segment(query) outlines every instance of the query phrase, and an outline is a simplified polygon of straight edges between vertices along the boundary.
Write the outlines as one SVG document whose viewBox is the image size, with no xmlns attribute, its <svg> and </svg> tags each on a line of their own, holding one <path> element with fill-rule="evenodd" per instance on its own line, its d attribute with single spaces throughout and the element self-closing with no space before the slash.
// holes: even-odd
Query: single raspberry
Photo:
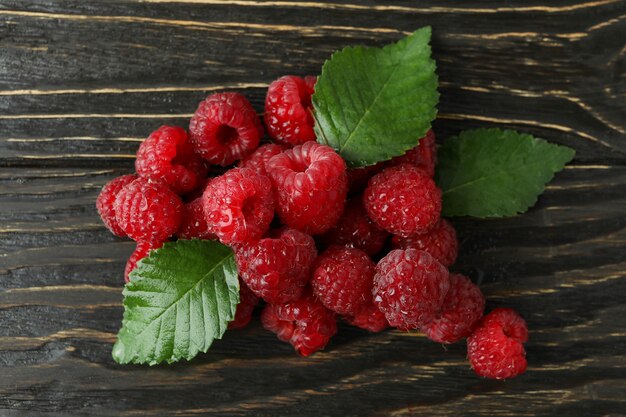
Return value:
<svg viewBox="0 0 626 417">
<path fill-rule="evenodd" d="M 236 168 L 228 171 L 221 176 L 213 179 L 207 186 L 202 198 L 204 210 L 209 232 L 215 234 L 223 244 L 235 244 L 255 242 L 268 230 L 274 215 L 274 203 L 270 180 L 248 168 Z"/>
<path fill-rule="evenodd" d="M 310 76 L 303 78 L 295 76 L 283 76 L 270 84 L 266 98 L 264 119 L 269 135 L 278 142 L 289 145 L 299 145 L 316 139 L 313 128 L 314 122 L 312 111 L 311 97 L 314 92 L 316 77 Z"/>
<path fill-rule="evenodd" d="M 280 145 L 271 143 L 273 144 L 266 144 L 260 147 L 250 155 L 240 161 L 237 167 L 252 169 L 261 175 L 267 175 L 266 166 L 267 162 L 274 156 L 283 152 L 284 148 Z"/>
<path fill-rule="evenodd" d="M 135 162 L 135 168 L 139 176 L 152 180 L 158 180 L 167 184 L 171 190 L 178 194 L 185 194 L 192 191 L 201 184 L 208 171 L 202 158 L 194 153 L 185 130 L 179 127 L 162 126 L 155 131 L 140 145 Z"/>
<path fill-rule="evenodd" d="M 527 368 L 526 353 L 523 345 L 528 339 L 528 333 L 526 322 L 514 310 L 507 308 L 497 308 L 484 317 L 467 341 L 468 355 L 471 364 L 475 372 L 481 376 L 498 379 L 507 379 L 523 373 Z"/>
<path fill-rule="evenodd" d="M 349 193 L 354 194 L 358 194 L 363 192 L 367 186 L 370 179 L 374 175 L 381 171 L 384 167 L 384 163 L 379 163 L 375 165 L 356 168 L 352 168 L 347 170 L 348 183 Z"/>
<path fill-rule="evenodd" d="M 482 316 L 485 305 L 485 299 L 480 289 L 465 276 L 458 274 L 450 274 L 450 288 L 447 293 L 441 308 L 433 320 L 420 328 L 431 340 L 441 343 L 454 343 L 470 335 L 475 326 Z"/>
<path fill-rule="evenodd" d="M 160 248 L 163 244 L 163 242 L 157 242 L 153 243 L 147 242 L 137 242 L 136 248 L 127 261 L 124 274 L 124 278 L 126 283 L 130 282 L 130 274 L 136 267 L 138 262 L 142 259 L 148 256 L 149 252 L 156 249 Z"/>
<path fill-rule="evenodd" d="M 177 236 L 182 239 L 191 239 L 195 238 L 200 239 L 207 239 L 212 240 L 217 239 L 216 235 L 209 232 L 209 227 L 206 220 L 201 196 L 191 202 L 184 205 L 182 220 L 177 232 Z"/>
<path fill-rule="evenodd" d="M 119 225 L 116 219 L 116 215 L 114 205 L 115 200 L 119 191 L 127 185 L 134 181 L 138 177 L 135 175 L 125 175 L 115 178 L 104 185 L 96 201 L 96 208 L 105 226 L 115 235 L 121 237 L 126 237 L 127 235 Z"/>
<path fill-rule="evenodd" d="M 242 328 L 248 325 L 251 320 L 254 309 L 259 302 L 259 298 L 247 287 L 243 281 L 239 277 L 240 291 L 239 293 L 240 301 L 236 309 L 235 318 L 228 324 L 228 329 L 235 329 Z"/>
<path fill-rule="evenodd" d="M 175 233 L 182 220 L 183 203 L 180 198 L 169 189 L 163 182 L 150 182 L 143 178 L 138 178 L 120 190 L 115 200 L 114 207 L 118 224 L 130 238 L 138 242 L 162 242 Z"/>
<path fill-rule="evenodd" d="M 389 327 L 389 324 L 385 316 L 371 300 L 358 312 L 353 316 L 347 316 L 343 318 L 351 325 L 373 332 L 379 332 Z"/>
<path fill-rule="evenodd" d="M 403 164 L 409 164 L 421 168 L 432 178 L 435 172 L 435 167 L 437 162 L 436 145 L 436 139 L 433 130 L 431 128 L 421 140 L 420 138 L 418 145 L 414 148 L 408 151 L 403 155 L 392 159 L 388 164 L 390 166 L 397 166 Z"/>
<path fill-rule="evenodd" d="M 404 249 L 411 248 L 423 250 L 429 253 L 445 266 L 448 267 L 455 263 L 458 252 L 458 242 L 455 230 L 451 224 L 446 219 L 440 219 L 438 223 L 430 230 L 426 233 L 413 235 L 406 237 L 394 236 L 392 240 L 394 247 Z"/>
<path fill-rule="evenodd" d="M 266 165 L 267 170 L 274 186 L 277 205 L 277 212 L 282 222 L 291 227 L 313 235 L 323 233 L 336 224 L 344 208 L 347 191 L 346 165 L 342 158 L 330 147 L 313 142 L 306 142 L 271 158 Z"/>
<path fill-rule="evenodd" d="M 238 246 L 236 252 L 236 257 L 239 273 L 246 284 L 256 295 L 271 303 L 282 303 L 298 299 L 302 294 L 309 279 L 310 270 L 317 254 L 314 240 L 310 236 L 296 230 L 284 227 L 280 229 L 270 232 L 269 237 L 262 239 L 256 243 Z"/>
<path fill-rule="evenodd" d="M 263 134 L 263 128 L 259 118 L 249 101 L 243 95 L 236 93 L 219 93 L 211 95 L 201 102 L 191 120 L 189 129 L 191 137 L 190 141 L 196 153 L 200 155 L 211 163 L 216 165 L 227 166 L 253 152 L 257 147 Z"/>
<path fill-rule="evenodd" d="M 339 246 L 332 246 L 318 257 L 313 268 L 311 283 L 314 294 L 326 308 L 340 314 L 353 315 L 360 311 L 371 298 L 371 294 L 375 269 L 375 265 L 365 253 L 358 249 Z"/>
<path fill-rule="evenodd" d="M 426 252 L 413 249 L 393 250 L 379 262 L 376 268 L 373 291 L 374 301 L 378 307 L 385 315 L 391 326 L 397 327 L 403 330 L 416 329 L 433 320 L 441 307 L 450 285 L 448 270 L 429 254 Z"/>
<path fill-rule="evenodd" d="M 331 229 L 322 236 L 323 243 L 330 247 L 333 244 L 352 246 L 363 251 L 367 254 L 371 256 L 380 252 L 386 241 L 389 234 L 381 228 L 368 217 L 360 198 L 356 198 L 351 200 L 347 203 L 344 211 L 336 226 Z"/>
<path fill-rule="evenodd" d="M 325 347 L 333 335 L 337 332 L 336 314 L 326 309 L 308 290 L 300 299 L 283 304 L 268 304 L 262 312 L 261 319 L 264 328 L 276 334 L 280 340 L 291 343 L 300 355 L 307 356 Z"/>
<path fill-rule="evenodd" d="M 405 237 L 415 234 L 424 233 L 434 226 L 439 219 L 441 208 L 441 192 L 437 187 L 434 181 L 419 168 L 404 164 L 400 166 L 388 168 L 373 177 L 363 195 L 364 205 L 370 218 L 387 231 Z"/>
</svg>

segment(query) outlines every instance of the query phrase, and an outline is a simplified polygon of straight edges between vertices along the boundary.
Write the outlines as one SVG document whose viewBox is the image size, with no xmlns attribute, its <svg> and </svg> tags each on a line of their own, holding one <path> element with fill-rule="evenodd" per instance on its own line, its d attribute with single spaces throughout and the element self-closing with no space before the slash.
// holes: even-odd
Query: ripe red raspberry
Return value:
<svg viewBox="0 0 626 417">
<path fill-rule="evenodd" d="M 162 126 L 154 132 L 140 145 L 135 162 L 135 168 L 139 176 L 152 180 L 159 180 L 168 185 L 172 191 L 178 194 L 185 194 L 191 192 L 202 183 L 208 171 L 202 158 L 194 153 L 185 130 L 179 127 Z"/>
<path fill-rule="evenodd" d="M 392 240 L 394 247 L 404 249 L 411 248 L 423 250 L 429 253 L 442 264 L 447 267 L 451 266 L 456 260 L 458 252 L 458 242 L 455 230 L 451 224 L 446 219 L 440 219 L 438 223 L 430 230 L 423 234 L 412 235 L 407 237 L 394 236 Z"/>
<path fill-rule="evenodd" d="M 385 315 L 391 326 L 397 327 L 403 330 L 416 329 L 433 320 L 436 314 L 441 307 L 445 296 L 450 286 L 448 270 L 426 252 L 413 249 L 393 250 L 377 264 L 373 290 L 374 301 L 378 307 Z"/>
<path fill-rule="evenodd" d="M 269 237 L 262 239 L 256 243 L 237 246 L 236 255 L 239 274 L 250 289 L 258 296 L 271 303 L 282 303 L 298 299 L 302 294 L 309 279 L 310 270 L 317 254 L 314 240 L 310 236 L 296 230 L 284 227 L 280 229 L 270 232 Z"/>
<path fill-rule="evenodd" d="M 121 237 L 126 237 L 126 234 L 119 225 L 116 219 L 114 204 L 117 195 L 122 188 L 134 181 L 138 177 L 135 175 L 125 175 L 115 178 L 104 185 L 96 201 L 96 208 L 105 226 L 115 235 Z"/>
<path fill-rule="evenodd" d="M 339 246 L 332 246 L 318 257 L 313 268 L 311 283 L 314 294 L 326 308 L 340 314 L 353 315 L 360 311 L 371 298 L 371 294 L 375 269 L 375 265 L 365 253 L 358 249 Z"/>
<path fill-rule="evenodd" d="M 211 95 L 201 102 L 191 120 L 189 129 L 191 138 L 191 144 L 196 152 L 211 163 L 216 165 L 227 166 L 253 152 L 257 147 L 263 134 L 263 128 L 258 116 L 250 103 L 243 95 L 236 93 L 220 93 Z"/>
<path fill-rule="evenodd" d="M 251 320 L 254 309 L 259 302 L 259 298 L 247 287 L 243 281 L 239 277 L 240 293 L 239 291 L 240 301 L 236 309 L 235 318 L 228 325 L 228 329 L 235 329 L 242 328 L 248 325 Z"/>
<path fill-rule="evenodd" d="M 408 151 L 403 155 L 392 159 L 388 164 L 390 166 L 397 166 L 406 163 L 423 169 L 431 178 L 434 176 L 435 168 L 437 162 L 436 147 L 436 138 L 432 129 L 427 132 L 425 136 L 419 140 L 418 146 Z"/>
<path fill-rule="evenodd" d="M 162 242 L 175 233 L 182 220 L 183 203 L 180 198 L 169 189 L 163 182 L 150 182 L 143 178 L 138 178 L 119 191 L 114 204 L 114 208 L 118 224 L 130 238 L 138 242 Z"/>
<path fill-rule="evenodd" d="M 441 192 L 432 179 L 425 174 L 421 169 L 406 164 L 400 166 L 388 168 L 373 177 L 363 195 L 364 205 L 370 218 L 387 231 L 405 237 L 419 233 L 424 233 L 434 226 L 439 219 L 441 208 Z"/>
<path fill-rule="evenodd" d="M 441 343 L 454 343 L 470 335 L 475 326 L 482 316 L 485 304 L 485 299 L 480 289 L 465 276 L 458 274 L 450 274 L 450 288 L 445 298 L 441 308 L 432 321 L 421 327 L 421 331 L 425 333 L 431 340 Z"/>
<path fill-rule="evenodd" d="M 244 168 L 248 168 L 252 169 L 261 175 L 267 175 L 266 166 L 267 162 L 274 156 L 283 152 L 284 148 L 280 145 L 271 143 L 273 144 L 266 144 L 260 147 L 250 155 L 240 161 L 237 167 Z"/>
<path fill-rule="evenodd" d="M 322 241 L 328 246 L 334 244 L 351 246 L 361 250 L 371 256 L 380 252 L 386 241 L 389 234 L 381 228 L 368 217 L 360 198 L 356 198 L 351 200 L 347 203 L 344 211 L 336 226 L 331 229 L 322 236 Z"/>
<path fill-rule="evenodd" d="M 484 317 L 467 341 L 468 357 L 475 372 L 481 376 L 498 379 L 505 379 L 513 377 L 525 372 L 527 366 L 526 353 L 523 344 L 528 340 L 528 332 L 526 323 L 514 310 L 506 308 L 497 308 Z"/>
<path fill-rule="evenodd" d="M 283 76 L 270 84 L 266 98 L 264 119 L 270 136 L 278 142 L 289 145 L 299 145 L 316 139 L 313 128 L 314 122 L 312 111 L 311 97 L 314 92 L 316 77 L 310 76 L 303 78 L 295 76 Z"/>
<path fill-rule="evenodd" d="M 276 334 L 280 340 L 291 343 L 299 355 L 307 356 L 325 347 L 333 335 L 337 332 L 336 314 L 325 308 L 308 290 L 300 299 L 283 304 L 268 304 L 262 312 L 261 319 L 264 328 Z"/>
<path fill-rule="evenodd" d="M 126 283 L 130 282 L 130 274 L 136 267 L 138 262 L 142 259 L 148 256 L 149 252 L 152 250 L 160 248 L 163 244 L 163 242 L 157 242 L 153 243 L 147 242 L 137 242 L 136 248 L 127 261 L 124 274 L 124 278 Z"/>
<path fill-rule="evenodd" d="M 182 221 L 177 232 L 177 236 L 182 239 L 191 239 L 195 238 L 200 239 L 207 239 L 212 240 L 217 239 L 216 235 L 209 232 L 209 227 L 206 220 L 201 196 L 192 201 L 184 205 L 182 217 Z"/>
<path fill-rule="evenodd" d="M 268 229 L 274 215 L 274 203 L 270 180 L 247 168 L 234 168 L 209 182 L 202 197 L 204 210 L 209 232 L 215 234 L 223 244 L 230 244 L 250 243 L 259 239 Z"/>
<path fill-rule="evenodd" d="M 348 316 L 343 318 L 351 325 L 373 332 L 379 332 L 389 327 L 389 324 L 385 316 L 371 300 L 354 316 Z"/>
<path fill-rule="evenodd" d="M 336 224 L 344 208 L 347 191 L 346 165 L 342 158 L 330 147 L 313 142 L 306 142 L 271 158 L 267 163 L 266 168 L 274 186 L 277 205 L 277 212 L 282 222 L 291 227 L 313 235 L 323 233 Z"/>
</svg>

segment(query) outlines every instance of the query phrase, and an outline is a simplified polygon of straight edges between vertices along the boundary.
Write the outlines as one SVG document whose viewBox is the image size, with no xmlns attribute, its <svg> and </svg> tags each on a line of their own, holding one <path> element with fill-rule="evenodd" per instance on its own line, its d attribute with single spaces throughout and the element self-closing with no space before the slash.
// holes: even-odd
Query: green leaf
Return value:
<svg viewBox="0 0 626 417">
<path fill-rule="evenodd" d="M 503 217 L 522 213 L 535 204 L 538 197 L 544 190 L 545 186 L 575 155 L 575 151 L 567 147 L 551 144 L 544 140 L 510 130 L 492 129 L 477 129 L 463 132 L 458 136 L 447 140 L 438 152 L 439 162 L 436 175 L 437 183 L 443 192 L 443 216 Z"/>
<path fill-rule="evenodd" d="M 229 248 L 217 242 L 200 240 L 180 240 L 176 242 L 167 243 L 160 249 L 151 252 L 149 256 L 139 262 L 123 292 L 125 309 L 123 323 L 113 350 L 113 357 L 116 362 L 154 365 L 164 361 L 171 363 L 183 359 L 190 360 L 200 352 L 206 352 L 214 340 L 222 337 L 229 322 L 233 320 L 239 299 L 239 281 L 233 254 Z"/>
<path fill-rule="evenodd" d="M 431 58 L 430 40 L 431 27 L 424 27 L 398 42 L 381 48 L 349 47 L 333 54 L 330 60 L 326 61 L 317 82 L 312 100 L 314 106 L 315 126 L 318 142 L 332 146 L 343 158 L 350 167 L 368 166 L 401 155 L 415 146 L 428 130 L 437 113 L 436 106 L 438 101 L 436 64 Z"/>
</svg>

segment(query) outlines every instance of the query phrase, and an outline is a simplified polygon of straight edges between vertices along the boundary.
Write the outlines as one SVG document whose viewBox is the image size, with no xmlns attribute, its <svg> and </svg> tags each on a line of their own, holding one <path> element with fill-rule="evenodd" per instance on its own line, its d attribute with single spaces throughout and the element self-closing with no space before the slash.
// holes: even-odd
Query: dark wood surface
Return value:
<svg viewBox="0 0 626 417">
<path fill-rule="evenodd" d="M 311 416 L 532 415 L 609 416 L 626 415 L 626 136 L 626 0 L 399 1 L 337 0 L 331 3 L 239 0 L 137 1 L 0 0 L 0 416 Z M 528 214 L 505 220 L 455 220 L 463 246 L 457 268 L 479 282 L 492 307 L 507 305 L 524 314 L 531 329 L 528 373 L 507 383 L 480 379 L 468 368 L 464 343 L 445 348 L 418 335 L 392 331 L 374 335 L 344 326 L 326 351 L 303 360 L 254 322 L 250 328 L 230 333 L 194 361 L 169 367 L 117 366 L 109 354 L 121 320 L 122 270 L 133 244 L 112 237 L 99 221 L 94 205 L 99 188 L 109 179 L 132 170 L 133 154 L 142 138 L 162 123 L 186 124 L 198 101 L 210 92 L 225 89 L 243 91 L 261 111 L 266 84 L 282 74 L 315 74 L 333 50 L 352 44 L 381 45 L 426 24 L 434 26 L 433 46 L 441 83 L 440 115 L 435 127 L 440 141 L 463 129 L 484 126 L 515 128 L 576 149 L 577 155 Z"/>
</svg>

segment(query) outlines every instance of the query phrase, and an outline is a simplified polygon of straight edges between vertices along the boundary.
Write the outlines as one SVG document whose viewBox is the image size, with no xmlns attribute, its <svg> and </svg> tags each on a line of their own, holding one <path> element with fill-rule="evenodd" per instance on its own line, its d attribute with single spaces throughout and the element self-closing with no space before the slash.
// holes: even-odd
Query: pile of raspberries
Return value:
<svg viewBox="0 0 626 417">
<path fill-rule="evenodd" d="M 523 373 L 527 365 L 523 343 L 529 338 L 525 321 L 512 309 L 498 308 L 483 316 L 485 300 L 479 288 L 463 275 L 447 271 L 457 258 L 458 244 L 454 227 L 441 216 L 441 193 L 433 179 L 436 162 L 435 134 L 431 131 L 404 155 L 366 168 L 348 169 L 343 159 L 332 148 L 316 142 L 311 101 L 316 77 L 285 76 L 270 84 L 265 102 L 264 125 L 247 99 L 239 93 L 212 94 L 199 104 L 187 131 L 180 127 L 162 126 L 141 143 L 135 161 L 136 174 L 119 177 L 105 185 L 96 202 L 104 224 L 117 236 L 131 238 L 138 243 L 125 268 L 126 282 L 138 261 L 170 239 L 214 239 L 234 249 L 240 277 L 240 303 L 230 329 L 248 325 L 255 307 L 263 299 L 262 325 L 305 356 L 324 348 L 337 330 L 337 316 L 350 324 L 377 333 L 391 326 L 404 331 L 419 330 L 435 342 L 450 344 L 467 337 L 468 356 L 473 369 L 481 376 L 503 379 Z M 261 144 L 265 129 L 273 141 Z"/>
</svg>

